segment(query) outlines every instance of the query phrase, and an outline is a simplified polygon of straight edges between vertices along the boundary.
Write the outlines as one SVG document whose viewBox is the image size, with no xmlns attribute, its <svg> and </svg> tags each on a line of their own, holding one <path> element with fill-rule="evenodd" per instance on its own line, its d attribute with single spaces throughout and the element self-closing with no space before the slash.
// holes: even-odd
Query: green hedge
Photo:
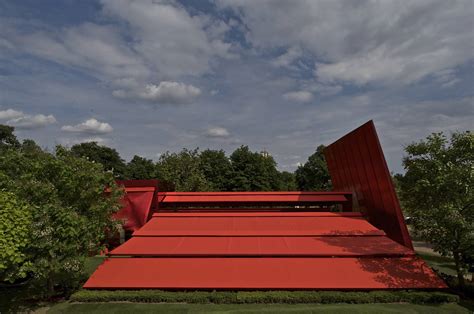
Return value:
<svg viewBox="0 0 474 314">
<path fill-rule="evenodd" d="M 70 300 L 74 302 L 115 302 L 120 301 L 158 303 L 162 302 L 175 303 L 205 303 L 228 304 L 263 303 L 285 303 L 289 304 L 300 303 L 319 303 L 323 304 L 338 303 L 349 303 L 353 304 L 372 303 L 412 303 L 417 304 L 452 303 L 459 302 L 459 296 L 442 292 L 406 291 L 385 291 L 355 292 L 329 291 L 236 291 L 238 292 L 214 291 L 210 292 L 206 291 L 173 292 L 169 291 L 152 290 L 81 290 L 72 295 Z"/>
</svg>

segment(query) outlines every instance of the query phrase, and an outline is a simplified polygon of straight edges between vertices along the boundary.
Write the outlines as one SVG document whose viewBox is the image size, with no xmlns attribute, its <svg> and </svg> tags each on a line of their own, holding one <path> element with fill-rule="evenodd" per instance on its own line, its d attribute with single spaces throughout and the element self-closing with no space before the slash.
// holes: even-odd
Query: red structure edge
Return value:
<svg viewBox="0 0 474 314">
<path fill-rule="evenodd" d="M 395 241 L 411 249 L 413 247 L 393 184 L 377 134 L 373 121 L 371 120 L 342 137 L 327 147 L 324 152 L 334 189 L 338 191 L 351 191 L 355 197 L 354 201 L 359 210 L 367 214 L 368 220 L 375 226 L 385 231 L 388 236 Z"/>
</svg>

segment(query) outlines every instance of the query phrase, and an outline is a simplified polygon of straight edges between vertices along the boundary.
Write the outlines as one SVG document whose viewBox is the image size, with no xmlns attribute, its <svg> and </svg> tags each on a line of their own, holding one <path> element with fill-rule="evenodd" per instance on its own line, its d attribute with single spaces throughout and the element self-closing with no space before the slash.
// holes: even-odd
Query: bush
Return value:
<svg viewBox="0 0 474 314">
<path fill-rule="evenodd" d="M 459 301 L 459 297 L 450 293 L 440 292 L 412 291 L 374 291 L 366 292 L 356 291 L 352 292 L 334 291 L 211 291 L 194 291 L 186 292 L 180 291 L 176 292 L 156 290 L 81 290 L 72 295 L 69 300 L 77 302 L 135 302 L 158 303 L 162 302 L 175 303 L 193 303 L 238 304 L 263 303 L 261 304 L 282 303 L 290 304 L 301 303 L 320 303 L 324 304 L 337 303 L 363 304 L 366 303 L 397 303 L 401 302 L 419 304 L 448 303 L 455 303 Z"/>
</svg>

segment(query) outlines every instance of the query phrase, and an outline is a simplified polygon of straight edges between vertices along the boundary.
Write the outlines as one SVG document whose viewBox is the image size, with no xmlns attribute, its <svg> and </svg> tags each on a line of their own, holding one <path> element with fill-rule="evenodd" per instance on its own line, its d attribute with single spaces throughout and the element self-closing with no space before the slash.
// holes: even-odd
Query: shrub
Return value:
<svg viewBox="0 0 474 314">
<path fill-rule="evenodd" d="M 442 303 L 454 303 L 459 301 L 459 296 L 443 292 L 409 291 L 374 291 L 366 292 L 356 291 L 352 292 L 334 291 L 211 291 L 191 291 L 187 292 L 179 291 L 175 292 L 158 290 L 81 290 L 72 295 L 70 300 L 77 302 L 119 302 L 117 301 L 160 303 L 160 302 L 179 303 L 204 303 L 227 304 L 241 304 L 260 303 L 264 304 L 279 303 L 293 304 L 296 303 L 321 303 L 325 304 L 336 303 L 349 303 L 353 304 L 374 303 L 397 303 L 402 302 L 419 304 Z"/>
</svg>

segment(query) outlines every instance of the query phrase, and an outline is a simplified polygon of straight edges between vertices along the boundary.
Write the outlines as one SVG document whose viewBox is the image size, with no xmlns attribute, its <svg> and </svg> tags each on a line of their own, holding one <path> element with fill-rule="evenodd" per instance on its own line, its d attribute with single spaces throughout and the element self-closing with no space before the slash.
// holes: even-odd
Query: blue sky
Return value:
<svg viewBox="0 0 474 314">
<path fill-rule="evenodd" d="M 474 4 L 473 0 L 459 1 L 243 1 L 86 0 L 27 0 L 13 1 L 0 0 L 0 122 L 15 126 L 19 138 L 31 138 L 50 150 L 57 144 L 70 145 L 85 141 L 95 141 L 116 148 L 127 161 L 136 154 L 155 160 L 165 151 L 177 151 L 182 148 L 223 149 L 229 153 L 244 143 L 254 150 L 267 150 L 274 156 L 282 170 L 293 170 L 321 144 L 328 144 L 368 120 L 374 119 L 391 171 L 400 172 L 404 145 L 438 131 L 450 132 L 474 129 L 473 79 L 474 35 Z"/>
</svg>

